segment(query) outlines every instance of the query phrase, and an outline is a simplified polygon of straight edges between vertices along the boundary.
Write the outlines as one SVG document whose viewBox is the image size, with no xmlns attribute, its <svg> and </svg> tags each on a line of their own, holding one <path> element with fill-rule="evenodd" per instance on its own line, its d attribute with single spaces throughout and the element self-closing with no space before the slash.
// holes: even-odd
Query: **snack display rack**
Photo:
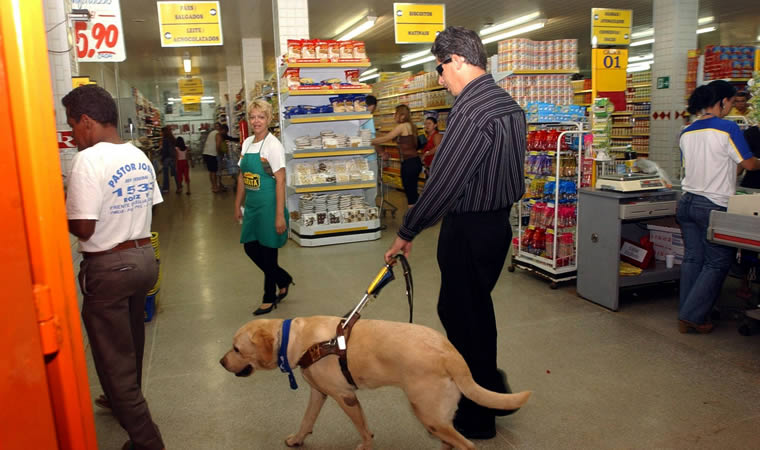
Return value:
<svg viewBox="0 0 760 450">
<path fill-rule="evenodd" d="M 627 134 L 631 141 L 624 144 L 630 144 L 632 149 L 639 156 L 644 157 L 648 157 L 649 151 L 651 101 L 652 75 L 651 69 L 646 71 L 635 72 L 628 75 L 627 80 L 627 89 L 626 93 L 627 107 L 626 112 L 630 114 L 625 124 L 630 127 L 630 132 Z M 613 127 L 623 119 L 615 117 Z"/>
<path fill-rule="evenodd" d="M 518 220 L 517 235 L 513 240 L 512 260 L 508 270 L 512 273 L 517 266 L 551 281 L 550 287 L 555 290 L 560 282 L 575 279 L 577 273 L 576 252 L 577 190 L 585 183 L 583 158 L 584 148 L 584 136 L 588 133 L 581 122 L 558 122 L 554 123 L 530 123 L 527 153 L 525 163 L 526 193 L 518 203 Z"/>
<path fill-rule="evenodd" d="M 360 133 L 361 124 L 372 117 L 362 97 L 372 91 L 369 87 L 357 82 L 359 72 L 370 65 L 366 58 L 301 58 L 288 55 L 280 69 L 278 80 L 279 116 L 281 127 L 281 140 L 285 148 L 287 164 L 287 183 L 286 200 L 290 215 L 290 238 L 300 245 L 308 247 L 373 240 L 381 238 L 378 209 L 375 205 L 377 192 L 377 172 L 374 149 L 369 143 L 371 135 Z M 297 80 L 292 77 L 293 72 L 299 74 Z M 354 111 L 341 111 L 350 107 Z M 338 98 L 342 105 L 338 109 Z"/>
</svg>

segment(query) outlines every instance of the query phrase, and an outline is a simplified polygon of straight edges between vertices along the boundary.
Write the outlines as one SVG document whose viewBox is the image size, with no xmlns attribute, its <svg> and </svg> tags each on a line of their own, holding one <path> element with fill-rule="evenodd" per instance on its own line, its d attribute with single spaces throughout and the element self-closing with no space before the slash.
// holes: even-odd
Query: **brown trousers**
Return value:
<svg viewBox="0 0 760 450">
<path fill-rule="evenodd" d="M 82 309 L 82 316 L 89 340 L 97 373 L 103 390 L 111 405 L 113 413 L 121 425 L 128 433 L 135 449 L 159 450 L 164 448 L 161 434 L 153 421 L 146 401 L 141 390 L 142 364 L 145 340 L 144 309 L 146 295 L 156 282 L 158 275 L 158 267 L 152 247 L 148 246 L 86 258 L 80 264 L 79 282 L 84 298 Z"/>
</svg>

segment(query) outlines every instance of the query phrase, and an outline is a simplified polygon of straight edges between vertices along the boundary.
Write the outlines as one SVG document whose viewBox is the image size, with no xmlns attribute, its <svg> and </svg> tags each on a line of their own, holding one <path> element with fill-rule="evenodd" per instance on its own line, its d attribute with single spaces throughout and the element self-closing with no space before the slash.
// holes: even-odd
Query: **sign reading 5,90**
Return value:
<svg viewBox="0 0 760 450">
<path fill-rule="evenodd" d="M 85 9 L 89 11 L 90 21 L 80 21 L 74 22 L 74 29 L 76 40 L 75 46 L 78 62 L 120 62 L 126 59 L 119 0 L 111 0 L 107 2 L 88 0 L 73 0 L 72 7 L 76 9 Z"/>
</svg>

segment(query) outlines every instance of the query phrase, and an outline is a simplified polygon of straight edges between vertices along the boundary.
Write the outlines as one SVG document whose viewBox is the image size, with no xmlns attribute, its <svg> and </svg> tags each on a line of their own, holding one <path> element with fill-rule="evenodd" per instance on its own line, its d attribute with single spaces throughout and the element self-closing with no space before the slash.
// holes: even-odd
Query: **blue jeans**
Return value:
<svg viewBox="0 0 760 450">
<path fill-rule="evenodd" d="M 685 248 L 685 253 L 681 269 L 679 309 L 679 319 L 698 324 L 704 324 L 717 299 L 736 253 L 735 249 L 707 241 L 707 231 L 711 210 L 726 211 L 725 207 L 719 206 L 702 196 L 685 193 L 679 202 L 677 210 L 677 218 L 682 231 Z"/>
<path fill-rule="evenodd" d="M 176 177 L 176 172 L 174 160 L 173 158 L 162 159 L 162 164 L 163 182 L 161 186 L 162 190 L 166 191 L 170 191 L 170 172 L 172 177 Z"/>
</svg>

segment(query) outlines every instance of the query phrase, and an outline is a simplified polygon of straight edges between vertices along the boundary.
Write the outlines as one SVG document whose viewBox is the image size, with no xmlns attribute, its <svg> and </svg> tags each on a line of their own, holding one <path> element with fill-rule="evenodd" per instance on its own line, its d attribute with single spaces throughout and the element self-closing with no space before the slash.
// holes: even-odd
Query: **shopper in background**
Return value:
<svg viewBox="0 0 760 450">
<path fill-rule="evenodd" d="M 401 177 L 409 208 L 414 206 L 419 196 L 418 189 L 418 181 L 419 175 L 422 169 L 422 164 L 417 151 L 417 130 L 416 126 L 411 119 L 411 112 L 407 105 L 397 105 L 394 118 L 397 123 L 396 127 L 387 134 L 372 140 L 372 145 L 379 145 L 396 139 L 402 161 L 401 168 Z"/>
<path fill-rule="evenodd" d="M 162 144 L 160 153 L 161 157 L 162 171 L 163 175 L 162 182 L 162 192 L 169 192 L 170 188 L 169 176 L 174 177 L 177 187 L 177 193 L 181 193 L 181 184 L 176 171 L 176 153 L 175 149 L 176 145 L 176 140 L 169 126 L 165 126 L 161 128 L 162 134 Z"/>
<path fill-rule="evenodd" d="M 265 279 L 262 305 L 252 314 L 257 315 L 269 313 L 287 296 L 289 287 L 293 280 L 289 273 L 278 265 L 278 249 L 287 242 L 288 213 L 285 203 L 286 172 L 284 147 L 276 137 L 269 133 L 268 126 L 272 119 L 272 106 L 267 102 L 260 99 L 251 103 L 248 110 L 250 127 L 253 134 L 243 142 L 237 186 L 234 215 L 235 219 L 242 222 L 241 242 L 247 255 L 264 273 Z"/>
<path fill-rule="evenodd" d="M 736 94 L 734 102 L 733 107 L 727 116 L 745 116 L 749 112 L 748 101 L 750 97 L 749 93 L 745 91 L 741 91 Z"/>
<path fill-rule="evenodd" d="M 360 129 L 363 130 L 371 130 L 371 137 L 374 139 L 376 136 L 376 130 L 373 116 L 361 124 Z M 367 110 L 370 114 L 374 114 L 377 106 L 377 101 L 376 97 L 372 95 L 367 95 L 365 102 L 367 106 Z"/>
<path fill-rule="evenodd" d="M 497 368 L 497 330 L 491 294 L 502 270 L 511 240 L 509 216 L 512 205 L 524 194 L 523 169 L 526 140 L 525 114 L 518 104 L 486 72 L 486 53 L 478 33 L 459 27 L 448 27 L 437 36 L 431 51 L 437 59 L 439 80 L 456 98 L 448 118 L 446 133 L 438 148 L 429 178 L 415 207 L 407 212 L 397 237 L 385 255 L 388 264 L 399 251 L 409 255 L 414 237 L 443 218 L 439 235 L 437 255 L 441 276 L 438 313 L 449 339 L 466 360 L 476 382 L 487 389 L 504 393 L 510 391 L 505 373 Z M 485 409 L 462 397 L 453 424 L 465 437 L 484 439 L 495 437 L 495 415 L 505 415 L 513 412 Z"/>
<path fill-rule="evenodd" d="M 683 131 L 680 138 L 680 145 L 686 172 L 682 185 L 684 193 L 678 204 L 677 217 L 684 238 L 685 252 L 681 268 L 679 314 L 679 332 L 684 333 L 691 330 L 708 334 L 713 328 L 709 315 L 717 299 L 736 252 L 734 248 L 712 243 L 707 240 L 707 229 L 711 210 L 726 211 L 729 197 L 736 193 L 737 169 L 760 170 L 760 160 L 753 155 L 737 123 L 723 119 L 731 110 L 737 90 L 726 81 L 718 80 L 694 90 L 688 101 L 688 111 L 698 119 Z"/>
<path fill-rule="evenodd" d="M 146 295 L 158 279 L 158 267 L 151 241 L 152 206 L 163 201 L 152 165 L 142 151 L 120 139 L 117 128 L 118 114 L 115 102 L 108 92 L 96 85 L 85 85 L 75 89 L 61 99 L 79 152 L 75 157 L 68 183 L 66 206 L 70 232 L 79 238 L 79 249 L 84 257 L 80 265 L 79 282 L 83 296 L 82 317 L 87 333 L 97 374 L 105 395 L 95 400 L 98 406 L 110 408 L 131 439 L 122 448 L 159 450 L 164 447 L 161 435 L 151 416 L 147 403 L 141 391 L 142 364 L 145 337 L 144 310 Z"/>
<path fill-rule="evenodd" d="M 175 150 L 176 154 L 177 174 L 177 181 L 179 185 L 177 193 L 182 193 L 183 184 L 182 186 L 183 179 L 187 187 L 187 195 L 191 195 L 189 173 L 188 154 L 188 150 L 182 137 L 178 137 L 176 140 Z"/>
<path fill-rule="evenodd" d="M 428 171 L 431 166 L 434 156 L 442 140 L 442 136 L 439 132 L 437 126 L 437 118 L 430 116 L 432 117 L 427 117 L 424 123 L 424 129 L 427 141 L 421 151 L 423 164 Z"/>
<path fill-rule="evenodd" d="M 219 149 L 221 148 L 222 138 L 219 132 L 221 126 L 219 123 L 215 123 L 214 130 L 210 131 L 204 144 L 203 153 L 203 158 L 208 170 L 212 193 L 220 192 L 217 173 L 218 171 L 218 162 L 217 157 Z"/>
</svg>

